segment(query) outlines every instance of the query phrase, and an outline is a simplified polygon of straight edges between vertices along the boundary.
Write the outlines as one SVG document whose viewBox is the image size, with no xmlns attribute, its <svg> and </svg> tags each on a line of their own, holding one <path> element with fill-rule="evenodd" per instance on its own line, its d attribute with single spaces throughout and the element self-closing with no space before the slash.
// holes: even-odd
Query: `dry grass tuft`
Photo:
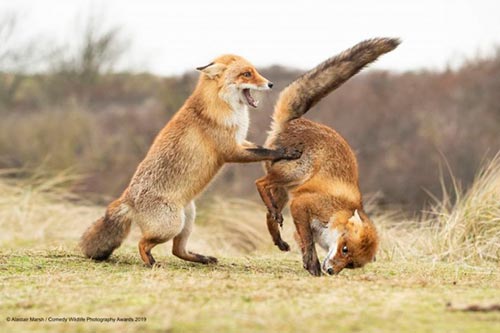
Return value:
<svg viewBox="0 0 500 333">
<path fill-rule="evenodd" d="M 227 199 L 219 197 L 215 197 L 208 203 L 201 207 L 197 223 L 204 231 L 203 237 L 206 239 L 207 245 L 211 245 L 219 250 L 225 252 L 247 254 L 270 247 L 272 243 L 266 229 L 265 217 L 266 213 L 264 206 L 247 200 L 233 199 Z"/>
<path fill-rule="evenodd" d="M 40 172 L 34 172 L 27 176 L 25 172 L 17 170 L 1 170 L 0 175 L 4 178 L 0 178 L 0 217 L 0 245 L 11 243 L 20 243 L 34 241 L 45 241 L 54 242 L 74 237 L 76 232 L 80 232 L 94 219 L 98 216 L 100 208 L 85 204 L 79 199 L 68 191 L 68 186 L 75 181 L 75 177 L 64 171 L 49 177 Z M 20 174 L 23 178 L 17 178 Z"/>
<path fill-rule="evenodd" d="M 500 261 L 500 154 L 497 154 L 490 162 L 481 169 L 470 188 L 464 193 L 455 181 L 452 194 L 443 187 L 443 199 L 434 198 L 436 203 L 420 218 L 411 221 L 403 220 L 397 223 L 398 215 L 385 213 L 375 219 L 378 223 L 382 240 L 382 254 L 389 259 L 397 258 L 404 259 L 418 258 L 423 259 L 476 264 L 486 260 L 496 262 Z"/>
<path fill-rule="evenodd" d="M 454 199 L 449 199 L 452 197 L 447 191 L 443 191 L 445 194 L 441 200 L 437 200 L 435 204 L 425 217 L 427 221 L 436 258 L 453 261 L 470 261 L 487 260 L 500 261 L 500 154 L 497 154 L 486 166 L 481 169 L 471 187 L 464 194 L 458 185 L 454 185 Z"/>
</svg>

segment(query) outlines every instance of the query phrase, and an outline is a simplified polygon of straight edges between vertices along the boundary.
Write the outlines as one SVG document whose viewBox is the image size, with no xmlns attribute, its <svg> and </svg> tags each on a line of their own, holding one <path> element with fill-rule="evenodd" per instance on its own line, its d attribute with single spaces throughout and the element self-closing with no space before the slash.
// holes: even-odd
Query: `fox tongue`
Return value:
<svg viewBox="0 0 500 333">
<path fill-rule="evenodd" d="M 245 97 L 249 105 L 253 107 L 253 108 L 257 108 L 257 104 L 256 102 L 251 95 L 250 90 L 248 89 L 243 89 L 243 94 Z"/>
</svg>

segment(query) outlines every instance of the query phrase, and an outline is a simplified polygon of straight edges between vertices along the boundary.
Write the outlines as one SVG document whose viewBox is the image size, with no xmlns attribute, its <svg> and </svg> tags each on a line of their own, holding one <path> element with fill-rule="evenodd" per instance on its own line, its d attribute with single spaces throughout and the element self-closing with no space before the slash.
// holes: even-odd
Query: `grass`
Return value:
<svg viewBox="0 0 500 333">
<path fill-rule="evenodd" d="M 33 177 L 28 181 L 0 181 L 0 331 L 59 332 L 302 332 L 306 331 L 367 332 L 491 332 L 500 330 L 500 312 L 475 312 L 459 310 L 471 304 L 486 305 L 499 303 L 498 210 L 500 193 L 498 158 L 480 174 L 473 188 L 452 202 L 435 206 L 430 214 L 418 221 L 399 221 L 396 214 L 374 214 L 382 240 L 377 262 L 357 270 L 346 270 L 336 277 L 311 278 L 301 266 L 300 255 L 292 239 L 293 228 L 289 217 L 285 216 L 284 238 L 291 242 L 291 253 L 282 253 L 273 247 L 265 227 L 263 207 L 251 202 L 215 199 L 199 209 L 198 226 L 190 240 L 190 248 L 199 252 L 219 256 L 220 264 L 204 266 L 182 261 L 169 254 L 170 244 L 157 247 L 153 252 L 163 266 L 150 269 L 141 264 L 136 248 L 139 232 L 136 227 L 125 243 L 107 262 L 97 263 L 83 258 L 76 246 L 78 238 L 90 222 L 102 214 L 104 208 L 83 202 L 64 191 L 69 176 L 62 174 L 49 180 Z M 87 318 L 132 318 L 133 322 L 87 322 Z M 44 321 L 7 322 L 6 317 L 44 318 Z M 63 318 L 82 317 L 84 322 L 51 322 L 48 318 Z M 473 250 L 476 254 L 461 257 Z"/>
<path fill-rule="evenodd" d="M 465 266 L 440 263 L 388 262 L 379 261 L 365 269 L 346 272 L 334 278 L 329 277 L 311 278 L 300 266 L 298 253 L 284 254 L 279 253 L 221 258 L 220 264 L 212 266 L 201 266 L 180 261 L 172 257 L 161 257 L 164 267 L 152 269 L 141 266 L 133 246 L 127 246 L 116 254 L 110 262 L 96 263 L 83 259 L 78 252 L 64 247 L 37 251 L 30 250 L 2 251 L 0 256 L 2 288 L 1 312 L 3 316 L 18 317 L 146 317 L 146 322 L 89 323 L 29 322 L 0 322 L 0 331 L 62 332 L 74 331 L 125 332 L 143 331 L 202 332 L 257 332 L 262 331 L 297 332 L 311 331 L 364 332 L 394 331 L 401 332 L 465 332 L 494 331 L 500 329 L 500 313 L 479 313 L 455 312 L 447 309 L 446 304 L 490 303 L 498 300 L 499 279 L 497 267 L 487 266 L 478 269 Z"/>
<path fill-rule="evenodd" d="M 433 242 L 438 247 L 434 250 L 442 258 L 470 260 L 487 260 L 500 261 L 500 154 L 497 154 L 478 174 L 470 189 L 464 193 L 460 190 L 459 184 L 454 183 L 454 193 L 455 200 L 451 200 L 446 190 L 442 192 L 445 194 L 441 200 L 437 200 L 434 206 L 428 214 L 428 223 L 434 236 Z"/>
</svg>

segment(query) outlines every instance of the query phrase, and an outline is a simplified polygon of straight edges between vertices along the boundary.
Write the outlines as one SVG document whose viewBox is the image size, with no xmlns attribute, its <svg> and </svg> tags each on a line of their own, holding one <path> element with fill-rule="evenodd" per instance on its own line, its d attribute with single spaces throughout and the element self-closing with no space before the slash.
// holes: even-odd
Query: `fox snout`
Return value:
<svg viewBox="0 0 500 333">
<path fill-rule="evenodd" d="M 271 90 L 274 85 L 274 83 L 264 78 L 262 79 L 266 81 L 265 82 L 261 84 L 256 85 L 254 88 L 254 89 L 259 90 Z"/>
<path fill-rule="evenodd" d="M 329 275 L 336 275 L 340 273 L 344 267 L 343 267 L 337 263 L 335 263 L 333 262 L 335 261 L 326 259 L 323 264 L 323 271 L 327 273 Z"/>
<path fill-rule="evenodd" d="M 326 257 L 324 261 L 322 267 L 323 271 L 327 273 L 329 275 L 336 275 L 340 273 L 343 269 L 353 269 L 357 267 L 359 267 L 352 262 L 350 262 L 336 256 L 337 257 L 330 258 Z"/>
<path fill-rule="evenodd" d="M 329 255 L 324 259 L 322 267 L 323 271 L 330 275 L 338 274 L 342 269 L 343 268 L 338 269 L 339 264 L 335 262 L 335 258 L 333 257 L 331 257 L 331 253 L 329 253 Z"/>
</svg>

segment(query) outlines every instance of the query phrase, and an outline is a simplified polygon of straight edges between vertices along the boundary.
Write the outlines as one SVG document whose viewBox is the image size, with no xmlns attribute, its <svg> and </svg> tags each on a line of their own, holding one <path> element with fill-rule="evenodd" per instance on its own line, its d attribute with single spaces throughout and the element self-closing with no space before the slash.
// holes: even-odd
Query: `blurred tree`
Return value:
<svg viewBox="0 0 500 333">
<path fill-rule="evenodd" d="M 5 13 L 0 19 L 0 112 L 7 110 L 11 107 L 18 91 L 25 77 L 26 68 L 35 60 L 33 50 L 36 44 L 32 41 L 27 42 L 15 39 L 18 25 L 18 16 L 14 13 Z"/>
<path fill-rule="evenodd" d="M 79 102 L 88 102 L 93 92 L 99 89 L 100 80 L 104 75 L 112 73 L 120 59 L 129 46 L 129 42 L 122 35 L 120 28 L 116 27 L 105 27 L 103 21 L 90 16 L 79 31 L 80 37 L 76 37 L 77 45 L 62 45 L 56 48 L 49 56 L 49 75 L 39 77 L 43 80 L 49 102 L 53 103 L 65 99 L 72 98 Z"/>
</svg>

